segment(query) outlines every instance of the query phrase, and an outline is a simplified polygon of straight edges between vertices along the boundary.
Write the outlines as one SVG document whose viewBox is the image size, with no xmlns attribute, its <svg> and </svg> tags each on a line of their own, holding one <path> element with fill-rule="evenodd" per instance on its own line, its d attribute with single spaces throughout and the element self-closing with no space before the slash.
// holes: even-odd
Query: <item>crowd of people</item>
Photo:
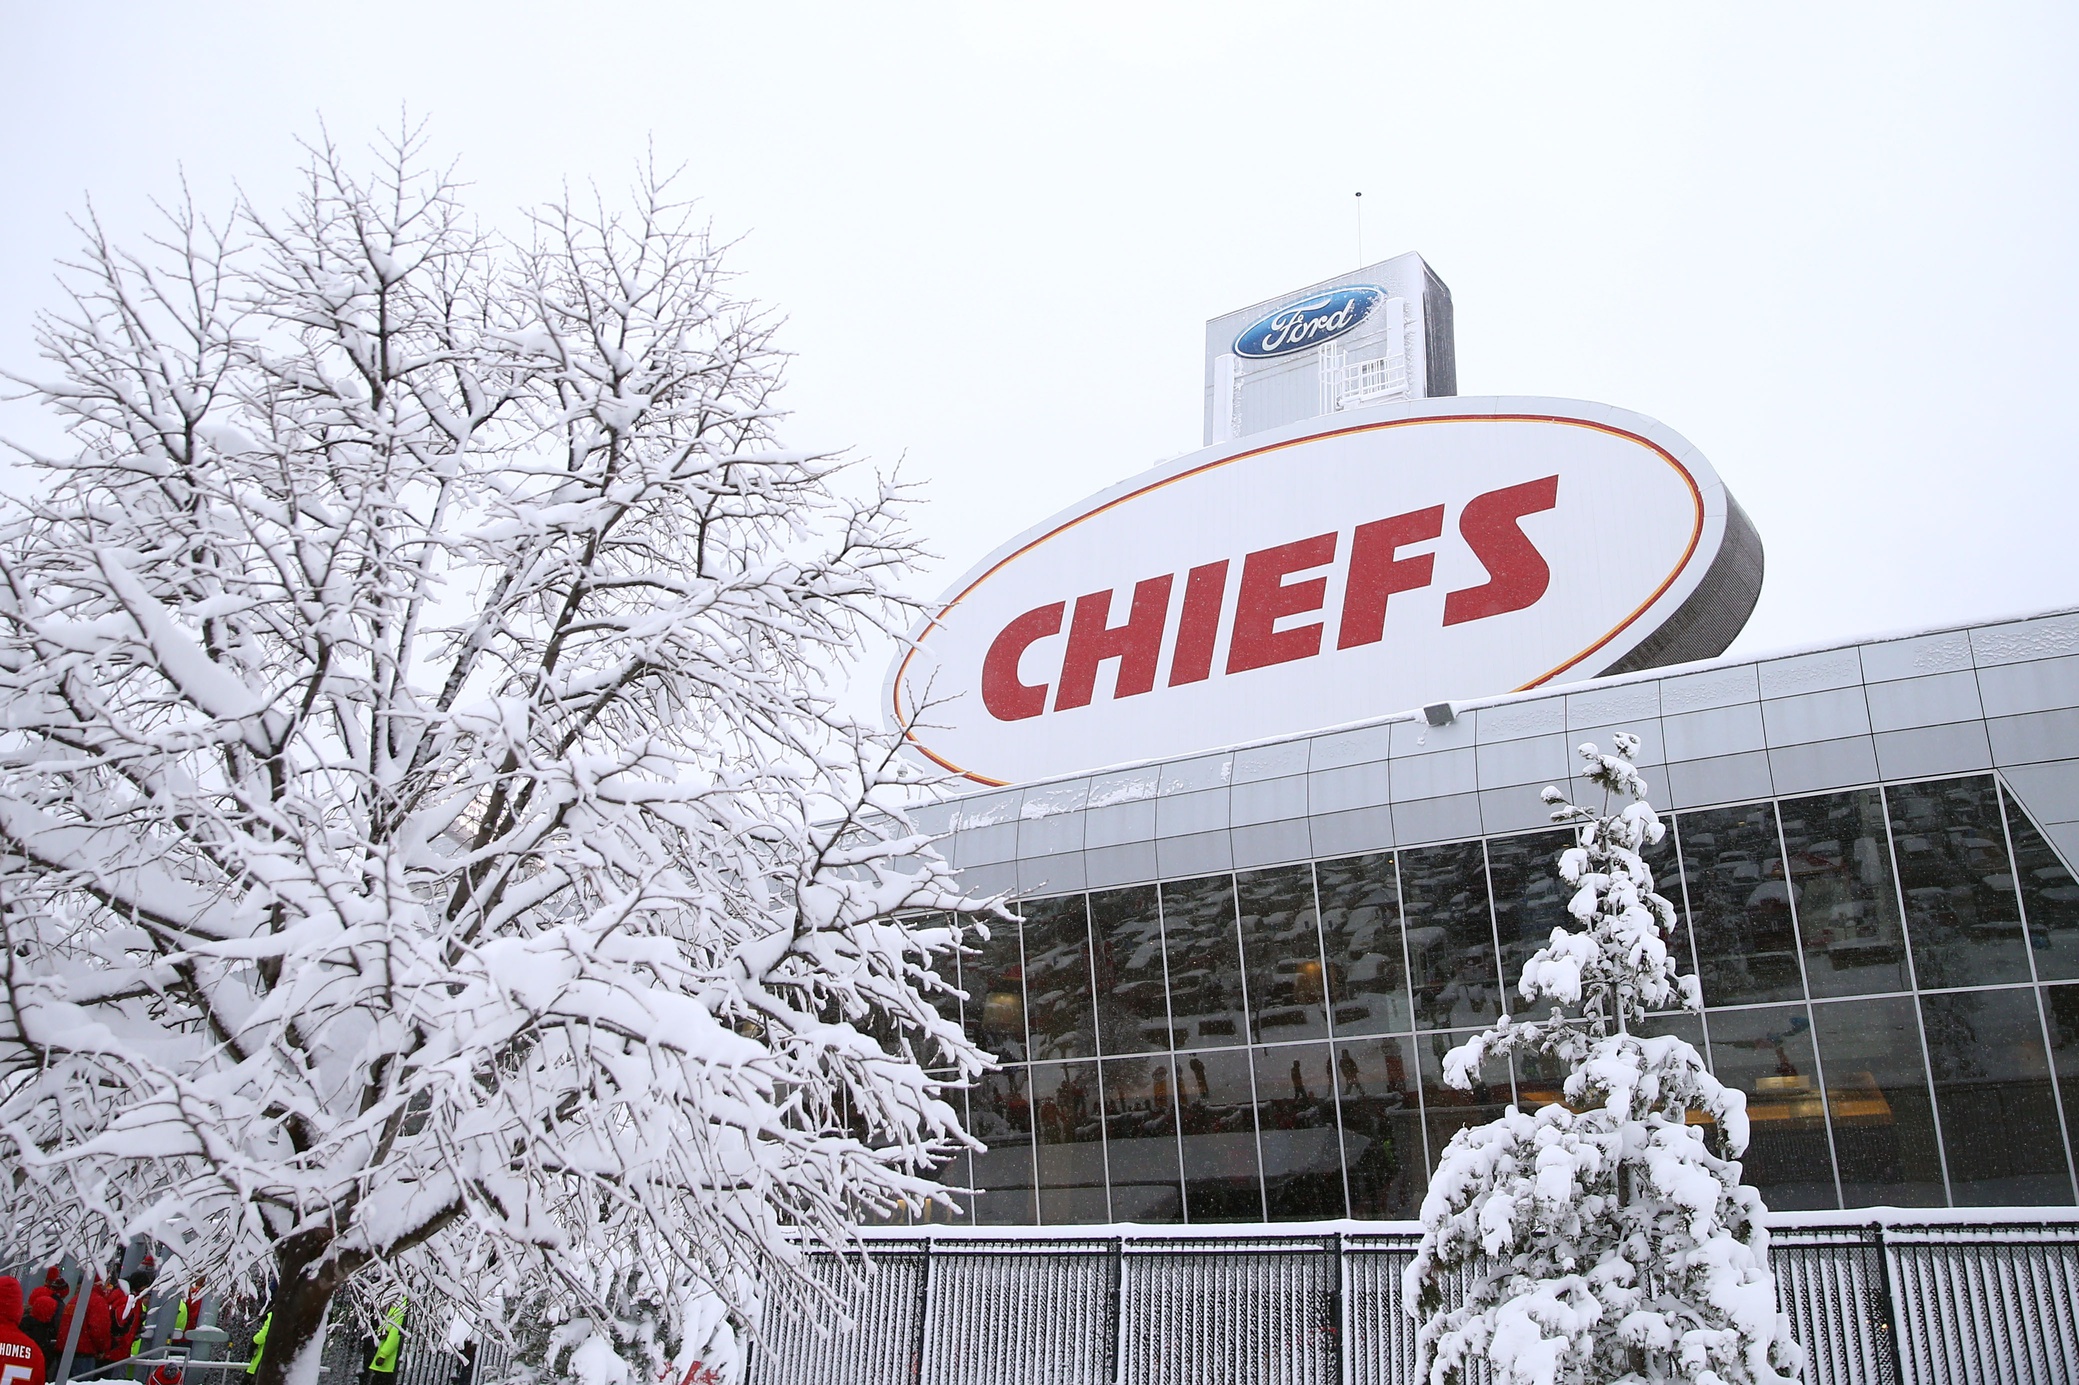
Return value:
<svg viewBox="0 0 2079 1385">
<path fill-rule="evenodd" d="M 155 1258 L 148 1253 L 129 1271 L 114 1264 L 107 1273 L 75 1286 L 58 1266 L 48 1266 L 40 1283 L 25 1295 L 19 1279 L 0 1275 L 0 1385 L 45 1385 L 58 1376 L 69 1344 L 72 1356 L 72 1380 L 97 1371 L 104 1380 L 113 1376 L 139 1353 L 153 1305 L 152 1287 L 157 1277 Z M 202 1287 L 198 1282 L 183 1296 L 175 1311 L 170 1343 L 184 1349 L 190 1330 L 199 1323 Z M 148 1377 L 135 1370 L 123 1372 L 147 1380 L 149 1385 L 180 1385 L 180 1373 L 165 1362 L 156 1362 Z"/>
</svg>

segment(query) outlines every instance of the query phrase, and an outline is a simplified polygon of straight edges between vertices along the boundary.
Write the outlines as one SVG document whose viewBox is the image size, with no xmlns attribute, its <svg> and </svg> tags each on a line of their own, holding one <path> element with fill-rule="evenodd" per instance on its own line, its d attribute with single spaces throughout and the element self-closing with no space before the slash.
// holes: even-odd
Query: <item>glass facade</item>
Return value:
<svg viewBox="0 0 2079 1385">
<path fill-rule="evenodd" d="M 1416 1216 L 1429 1171 L 1455 1130 L 1556 1095 L 1559 1073 L 1496 1063 L 1471 1093 L 1443 1085 L 1442 1057 L 1473 1030 L 1522 1005 L 1512 987 L 1524 960 L 1566 916 L 1553 859 L 1568 834 L 1549 830 L 1026 901 L 1020 928 L 999 927 L 960 961 L 966 1032 L 1006 1064 L 965 1095 L 971 1131 L 989 1147 L 942 1175 L 978 1188 L 972 1218 L 981 1224 L 1218 1223 Z M 2074 1203 L 2072 1131 L 2079 1126 L 2079 882 L 1995 776 L 1976 775 L 1674 813 L 1653 864 L 1702 976 L 1706 1013 L 1655 1017 L 1650 1025 L 1696 1042 L 1720 1078 L 1747 1094 L 1752 1133 L 1744 1174 L 1777 1209 Z"/>
</svg>

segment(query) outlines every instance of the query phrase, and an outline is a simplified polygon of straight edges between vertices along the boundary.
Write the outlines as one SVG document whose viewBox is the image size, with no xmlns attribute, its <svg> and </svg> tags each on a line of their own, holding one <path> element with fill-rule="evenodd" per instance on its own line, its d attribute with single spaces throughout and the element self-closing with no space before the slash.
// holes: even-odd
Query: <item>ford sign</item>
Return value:
<svg viewBox="0 0 2079 1385">
<path fill-rule="evenodd" d="M 1358 327 L 1387 295 L 1385 290 L 1375 285 L 1359 284 L 1336 288 L 1270 313 L 1242 331 L 1234 342 L 1235 355 L 1253 359 L 1269 359 L 1314 347 L 1344 335 Z"/>
<path fill-rule="evenodd" d="M 891 667 L 884 705 L 913 752 L 981 784 L 1024 782 L 1126 762 L 1169 757 L 1377 718 L 1438 701 L 1475 698 L 1720 654 L 1745 622 L 1759 592 L 1762 550 L 1750 524 L 1697 450 L 1658 422 L 1611 408 L 1549 399 L 1457 398 L 1403 402 L 1316 419 L 1181 457 L 1078 504 L 998 549 L 952 588 Z"/>
</svg>

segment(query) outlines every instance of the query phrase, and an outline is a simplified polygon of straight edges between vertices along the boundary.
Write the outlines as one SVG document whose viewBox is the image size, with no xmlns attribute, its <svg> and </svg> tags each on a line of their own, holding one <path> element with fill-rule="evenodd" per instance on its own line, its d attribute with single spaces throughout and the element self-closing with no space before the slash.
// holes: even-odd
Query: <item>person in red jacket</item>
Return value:
<svg viewBox="0 0 2079 1385">
<path fill-rule="evenodd" d="M 43 1352 L 47 1367 L 58 1359 L 60 1340 L 57 1335 L 60 1311 L 69 1288 L 60 1267 L 54 1265 L 47 1269 L 43 1282 L 29 1294 L 26 1311 L 21 1322 L 21 1329 Z"/>
<path fill-rule="evenodd" d="M 75 1293 L 61 1315 L 59 1325 L 59 1342 L 69 1339 L 73 1313 L 79 1310 L 83 1297 L 86 1303 L 75 1352 L 75 1361 L 84 1362 L 99 1359 L 109 1348 L 111 1332 L 110 1304 L 107 1289 L 97 1276 L 85 1294 Z"/>
<path fill-rule="evenodd" d="M 44 1355 L 40 1347 L 21 1331 L 19 1324 L 24 1310 L 24 1299 L 20 1282 L 11 1276 L 0 1276 L 0 1385 L 45 1385 L 47 1377 Z"/>
<path fill-rule="evenodd" d="M 145 1303 L 137 1275 L 127 1276 L 112 1283 L 109 1290 L 110 1341 L 100 1358 L 104 1366 L 126 1362 L 133 1353 L 133 1346 L 142 1326 Z"/>
</svg>

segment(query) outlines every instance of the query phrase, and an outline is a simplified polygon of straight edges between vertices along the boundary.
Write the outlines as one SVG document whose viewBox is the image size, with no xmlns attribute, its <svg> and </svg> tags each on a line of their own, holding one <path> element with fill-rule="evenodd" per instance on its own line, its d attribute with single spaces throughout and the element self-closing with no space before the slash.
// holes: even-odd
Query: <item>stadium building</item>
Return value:
<svg viewBox="0 0 2079 1385">
<path fill-rule="evenodd" d="M 959 1020 L 1004 1066 L 962 1096 L 979 1152 L 943 1175 L 977 1191 L 969 1208 L 884 1231 L 882 1273 L 856 1283 L 831 1269 L 860 1327 L 832 1339 L 775 1325 L 760 1380 L 1402 1379 L 1413 1357 L 1397 1284 L 1429 1173 L 1456 1129 L 1557 1097 L 1554 1073 L 1498 1063 L 1470 1094 L 1442 1084 L 1442 1057 L 1471 1032 L 1521 1008 L 1514 977 L 1565 913 L 1543 788 L 1575 773 L 1577 746 L 1630 731 L 1670 831 L 1653 861 L 1707 1008 L 1659 1018 L 1747 1096 L 1753 1131 L 1744 1172 L 1779 1216 L 1778 1265 L 1818 1379 L 2069 1379 L 2079 1368 L 2079 1239 L 2072 1234 L 2079 1079 L 2079 612 L 2056 612 L 1751 658 L 1722 658 L 1761 590 L 1763 542 L 1708 461 L 1665 425 L 1606 405 L 1456 395 L 1449 290 L 1409 254 L 1208 323 L 1204 449 L 1132 478 L 1010 540 L 955 585 L 888 676 L 888 707 L 918 753 L 972 788 L 920 815 L 971 891 L 1016 891 L 1023 916 L 961 962 Z"/>
</svg>

